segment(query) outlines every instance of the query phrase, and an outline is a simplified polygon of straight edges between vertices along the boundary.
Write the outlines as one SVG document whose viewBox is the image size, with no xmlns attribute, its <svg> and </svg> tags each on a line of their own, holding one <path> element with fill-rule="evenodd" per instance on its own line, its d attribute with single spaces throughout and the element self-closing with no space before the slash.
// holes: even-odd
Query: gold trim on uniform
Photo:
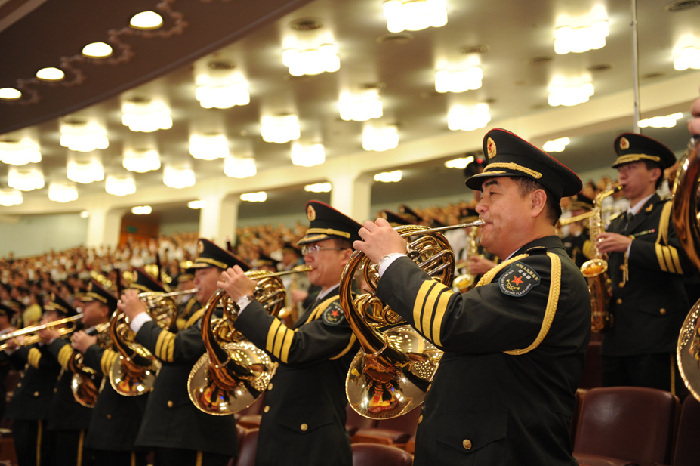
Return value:
<svg viewBox="0 0 700 466">
<path fill-rule="evenodd" d="M 668 246 L 668 231 L 672 207 L 672 202 L 666 201 L 665 205 L 663 206 L 659 223 L 659 229 L 655 246 L 655 250 L 661 271 L 673 273 L 683 274 L 683 272 L 677 249 L 672 246 Z"/>
<path fill-rule="evenodd" d="M 106 349 L 103 353 L 100 364 L 103 374 L 108 375 L 112 366 L 120 354 L 110 349 Z"/>
<path fill-rule="evenodd" d="M 77 457 L 76 466 L 82 466 L 83 462 L 83 449 L 85 434 L 85 430 L 83 429 L 79 431 L 78 445 L 77 450 Z"/>
<path fill-rule="evenodd" d="M 522 172 L 527 174 L 536 179 L 543 177 L 541 173 L 516 163 L 512 162 L 495 162 L 487 165 L 484 170 L 485 173 L 490 173 L 492 168 L 497 168 L 508 169 Z"/>
<path fill-rule="evenodd" d="M 162 330 L 158 336 L 155 349 L 156 355 L 158 358 L 165 362 L 173 362 L 174 356 L 174 343 L 175 335 L 166 330 Z"/>
<path fill-rule="evenodd" d="M 295 332 L 291 330 L 285 325 L 279 319 L 275 318 L 272 323 L 268 331 L 266 346 L 267 351 L 272 354 L 283 362 L 287 362 L 292 341 Z"/>
<path fill-rule="evenodd" d="M 41 464 L 41 457 L 43 430 L 43 421 L 39 420 L 37 424 L 37 434 L 36 441 L 37 439 L 36 448 L 36 464 L 39 465 Z"/>
<path fill-rule="evenodd" d="M 352 348 L 356 340 L 356 334 L 352 333 L 348 344 L 341 352 L 329 358 L 331 360 L 339 359 L 340 358 L 349 352 Z"/>
<path fill-rule="evenodd" d="M 61 349 L 58 354 L 57 359 L 62 368 L 66 369 L 68 366 L 68 362 L 74 350 L 71 348 L 70 344 L 65 344 Z"/>
<path fill-rule="evenodd" d="M 206 266 L 212 266 L 220 268 L 225 270 L 229 266 L 223 262 L 216 260 L 212 258 L 200 258 L 202 257 L 196 259 L 194 265 L 193 263 L 192 268 L 203 268 Z"/>
<path fill-rule="evenodd" d="M 323 234 L 339 236 L 350 239 L 351 233 L 343 231 L 330 228 L 310 228 L 306 230 L 306 235 L 313 234 Z M 307 240 L 309 238 L 304 238 Z"/>
<path fill-rule="evenodd" d="M 561 280 L 561 262 L 558 256 L 550 252 L 546 252 L 551 261 L 551 280 L 546 310 L 540 331 L 534 341 L 528 347 L 521 349 L 503 351 L 504 353 L 517 356 L 527 353 L 539 346 L 546 336 L 550 328 L 556 313 L 560 294 Z"/>
<path fill-rule="evenodd" d="M 658 156 L 653 156 L 645 154 L 628 154 L 618 157 L 615 161 L 613 165 L 614 167 L 618 165 L 635 162 L 641 160 L 650 160 L 658 163 L 662 159 Z"/>
<path fill-rule="evenodd" d="M 198 310 L 187 320 L 185 324 L 185 328 L 188 328 L 193 325 L 203 316 L 205 312 L 204 308 Z"/>
<path fill-rule="evenodd" d="M 86 298 L 92 298 L 101 302 L 104 304 L 108 304 L 107 302 L 107 298 L 99 294 L 95 293 L 91 291 L 88 291 L 85 295 Z M 85 300 L 88 301 L 90 300 Z"/>
<path fill-rule="evenodd" d="M 449 300 L 454 294 L 450 289 L 441 283 L 431 279 L 423 282 L 417 294 L 414 304 L 413 315 L 415 328 L 423 335 L 438 346 L 441 346 L 440 335 L 442 322 Z"/>
<path fill-rule="evenodd" d="M 42 356 L 42 355 L 39 349 L 35 348 L 31 348 L 29 351 L 27 360 L 29 364 L 35 368 L 39 369 L 39 363 Z"/>
</svg>

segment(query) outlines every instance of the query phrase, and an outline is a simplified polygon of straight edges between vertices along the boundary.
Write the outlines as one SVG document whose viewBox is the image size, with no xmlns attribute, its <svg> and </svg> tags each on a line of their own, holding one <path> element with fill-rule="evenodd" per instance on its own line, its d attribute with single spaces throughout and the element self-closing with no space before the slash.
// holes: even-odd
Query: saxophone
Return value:
<svg viewBox="0 0 700 466">
<path fill-rule="evenodd" d="M 594 206 L 589 218 L 589 227 L 592 257 L 582 265 L 580 269 L 587 281 L 590 294 L 591 306 L 591 331 L 600 332 L 613 325 L 613 316 L 609 309 L 609 304 L 612 294 L 609 278 L 607 274 L 608 267 L 607 258 L 599 252 L 596 242 L 596 237 L 604 232 L 602 220 L 602 203 L 604 199 L 620 190 L 622 186 L 618 185 L 612 189 L 598 193 L 593 202 Z"/>
<path fill-rule="evenodd" d="M 465 293 L 473 288 L 477 282 L 478 275 L 467 271 L 466 273 L 459 275 L 454 278 L 453 285 L 460 293 Z M 467 252 L 467 259 L 478 256 L 479 255 L 478 246 L 478 242 L 476 236 L 480 232 L 478 228 L 471 227 L 469 234 L 469 240 Z M 456 268 L 460 268 L 462 265 L 466 266 L 465 262 L 457 264 Z"/>
</svg>

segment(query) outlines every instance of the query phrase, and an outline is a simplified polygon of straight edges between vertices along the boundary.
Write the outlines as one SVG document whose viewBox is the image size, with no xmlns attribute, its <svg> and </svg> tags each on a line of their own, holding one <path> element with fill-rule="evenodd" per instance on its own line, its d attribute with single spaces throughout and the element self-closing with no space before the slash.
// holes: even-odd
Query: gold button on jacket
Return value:
<svg viewBox="0 0 700 466">
<path fill-rule="evenodd" d="M 469 439 L 465 439 L 464 441 L 463 439 L 463 447 L 466 449 L 471 449 L 472 447 L 472 443 Z"/>
</svg>

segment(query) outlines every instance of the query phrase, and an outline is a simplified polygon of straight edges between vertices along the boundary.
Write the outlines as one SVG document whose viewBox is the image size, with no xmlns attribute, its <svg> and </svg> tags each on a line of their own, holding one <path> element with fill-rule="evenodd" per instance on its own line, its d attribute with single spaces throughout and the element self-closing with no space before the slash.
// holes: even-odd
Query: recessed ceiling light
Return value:
<svg viewBox="0 0 700 466">
<path fill-rule="evenodd" d="M 152 207 L 148 205 L 144 205 L 140 206 L 136 206 L 132 207 L 131 212 L 136 215 L 147 215 L 151 213 L 152 211 Z"/>
<path fill-rule="evenodd" d="M 414 39 L 413 35 L 408 33 L 398 33 L 394 34 L 386 34 L 381 36 L 377 38 L 377 43 L 395 44 L 402 45 Z"/>
<path fill-rule="evenodd" d="M 161 27 L 163 23 L 162 16 L 152 11 L 143 11 L 133 16 L 130 21 L 130 26 L 135 29 L 155 29 Z"/>
<path fill-rule="evenodd" d="M 14 88 L 0 88 L 0 99 L 19 99 L 22 95 L 20 91 Z"/>
<path fill-rule="evenodd" d="M 194 201 L 189 201 L 187 205 L 189 209 L 200 209 L 204 208 L 205 204 L 206 203 L 202 200 L 192 200 Z"/>
<path fill-rule="evenodd" d="M 64 79 L 64 72 L 56 67 L 47 67 L 41 69 L 36 73 L 36 77 L 43 80 L 50 81 L 58 81 Z"/>
<path fill-rule="evenodd" d="M 87 45 L 81 50 L 83 55 L 95 58 L 102 58 L 107 57 L 111 55 L 113 50 L 111 46 L 103 42 L 94 42 Z"/>
</svg>

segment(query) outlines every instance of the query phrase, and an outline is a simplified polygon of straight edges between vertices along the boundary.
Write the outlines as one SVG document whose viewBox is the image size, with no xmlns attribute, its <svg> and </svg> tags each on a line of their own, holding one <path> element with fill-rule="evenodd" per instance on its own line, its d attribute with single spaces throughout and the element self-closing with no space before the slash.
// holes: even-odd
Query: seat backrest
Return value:
<svg viewBox="0 0 700 466">
<path fill-rule="evenodd" d="M 373 427 L 376 425 L 376 421 L 372 419 L 366 418 L 357 413 L 348 403 L 346 407 L 347 416 L 346 423 L 346 427 L 348 431 L 352 436 L 355 432 L 360 429 L 364 429 Z"/>
<path fill-rule="evenodd" d="M 377 428 L 382 429 L 389 429 L 407 433 L 410 436 L 415 436 L 418 425 L 418 420 L 421 415 L 421 408 L 417 407 L 411 411 L 401 416 L 395 418 L 379 420 L 376 425 Z"/>
<path fill-rule="evenodd" d="M 240 444 L 236 466 L 254 466 L 255 460 L 258 438 L 258 429 L 250 429 L 245 434 Z"/>
<path fill-rule="evenodd" d="M 357 443 L 351 445 L 353 454 L 353 466 L 411 466 L 412 462 L 412 458 L 410 454 L 403 450 L 394 446 L 371 443 Z"/>
<path fill-rule="evenodd" d="M 696 466 L 700 461 L 700 402 L 691 395 L 685 398 L 682 406 L 676 440 L 673 464 L 675 466 Z"/>
<path fill-rule="evenodd" d="M 638 387 L 600 387 L 588 390 L 583 398 L 574 443 L 574 454 L 579 453 L 597 455 L 620 459 L 638 463 L 670 463 L 672 441 L 679 409 L 679 400 L 668 391 Z"/>
</svg>

